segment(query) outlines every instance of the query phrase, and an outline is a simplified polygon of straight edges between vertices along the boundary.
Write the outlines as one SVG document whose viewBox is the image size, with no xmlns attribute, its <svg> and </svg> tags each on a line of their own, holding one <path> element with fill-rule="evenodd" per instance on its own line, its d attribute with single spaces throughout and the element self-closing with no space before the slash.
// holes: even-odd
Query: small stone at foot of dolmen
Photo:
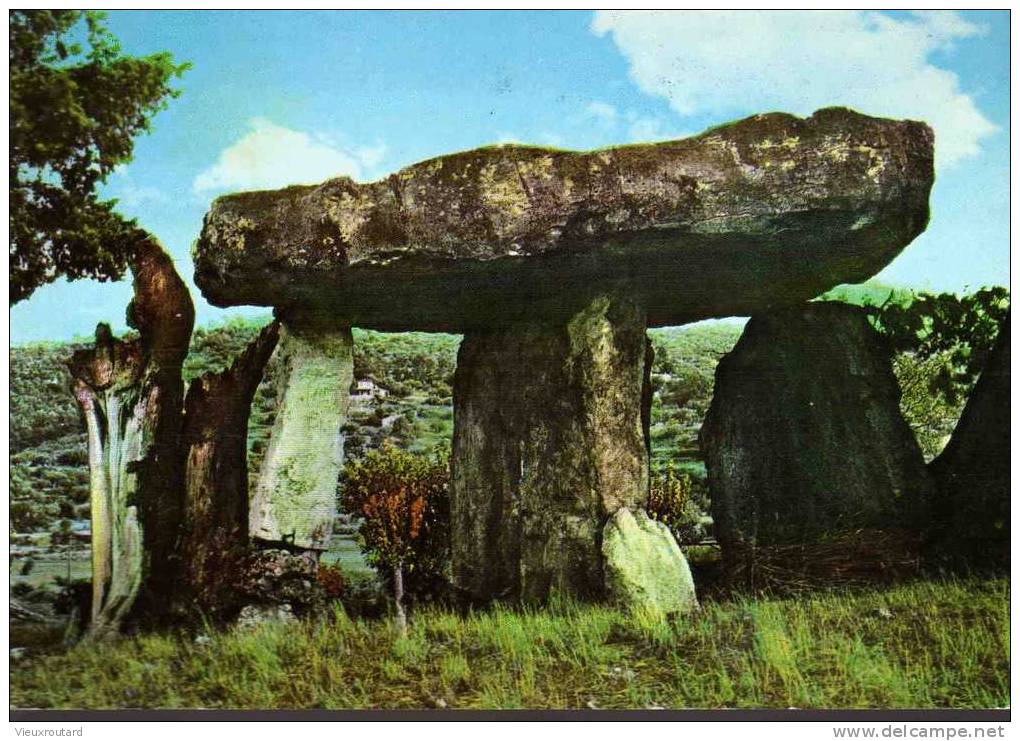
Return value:
<svg viewBox="0 0 1020 741">
<path fill-rule="evenodd" d="M 613 600 L 628 607 L 649 610 L 665 614 L 690 612 L 698 607 L 693 579 L 686 560 L 667 526 L 650 518 L 644 510 L 633 512 L 626 508 L 620 508 L 604 528 L 602 549 L 607 590 Z"/>
<path fill-rule="evenodd" d="M 244 607 L 239 614 L 236 623 L 236 628 L 240 630 L 251 630 L 268 623 L 290 623 L 297 620 L 289 603 L 281 605 L 249 605 Z"/>
</svg>

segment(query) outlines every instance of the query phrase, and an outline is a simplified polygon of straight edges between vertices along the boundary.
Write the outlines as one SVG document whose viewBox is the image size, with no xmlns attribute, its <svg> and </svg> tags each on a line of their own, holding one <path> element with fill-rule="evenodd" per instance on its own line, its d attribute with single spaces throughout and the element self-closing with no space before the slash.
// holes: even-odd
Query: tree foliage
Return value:
<svg viewBox="0 0 1020 741">
<path fill-rule="evenodd" d="M 980 374 L 994 345 L 999 329 L 1009 312 L 1009 292 L 1006 287 L 985 287 L 971 294 L 960 296 L 950 293 L 935 294 L 919 293 L 911 301 L 867 307 L 874 325 L 888 340 L 896 353 L 910 353 L 922 361 L 942 357 L 944 362 L 934 364 L 927 384 L 929 393 L 941 395 L 951 403 L 955 403 L 970 390 Z"/>
<path fill-rule="evenodd" d="M 918 293 L 906 299 L 889 299 L 879 306 L 865 305 L 876 329 L 887 338 L 894 353 L 893 365 L 901 388 L 901 410 L 914 431 L 927 460 L 933 459 L 941 451 L 953 430 L 967 398 L 984 368 L 1001 326 L 1009 312 L 1009 290 L 1003 287 L 990 287 L 967 295 Z"/>
<path fill-rule="evenodd" d="M 116 200 L 101 201 L 95 190 L 116 167 L 132 159 L 134 137 L 150 130 L 151 118 L 179 93 L 170 83 L 190 66 L 176 64 L 168 51 L 137 58 L 123 54 L 118 43 L 104 25 L 101 12 L 74 10 L 11 10 L 9 18 L 10 102 L 10 298 L 12 305 L 30 296 L 35 289 L 60 277 L 114 280 L 121 278 L 141 233 L 135 223 L 114 211 Z"/>
</svg>

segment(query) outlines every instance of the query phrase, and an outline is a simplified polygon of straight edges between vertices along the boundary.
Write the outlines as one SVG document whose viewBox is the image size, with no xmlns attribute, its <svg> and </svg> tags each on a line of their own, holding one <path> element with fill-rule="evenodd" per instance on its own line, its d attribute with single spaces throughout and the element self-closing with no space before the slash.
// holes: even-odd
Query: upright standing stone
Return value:
<svg viewBox="0 0 1020 741">
<path fill-rule="evenodd" d="M 353 380 L 353 341 L 351 331 L 321 319 L 306 317 L 285 317 L 278 351 L 282 354 L 283 370 L 277 414 L 250 511 L 249 531 L 252 537 L 262 541 L 283 544 L 295 550 L 324 550 L 328 544 L 336 511 L 336 488 L 343 457 L 342 427 L 348 411 L 350 386 Z"/>
<path fill-rule="evenodd" d="M 602 529 L 609 516 L 622 507 L 640 508 L 647 498 L 648 462 L 642 420 L 642 391 L 647 375 L 644 315 L 628 303 L 602 297 L 562 325 L 520 325 L 493 332 L 466 335 L 460 347 L 454 392 L 454 431 L 451 495 L 453 577 L 455 584 L 473 599 L 497 598 L 543 600 L 554 590 L 583 597 L 600 597 L 604 591 L 600 546 Z"/>
<path fill-rule="evenodd" d="M 1010 552 L 1010 323 L 1008 318 L 1000 329 L 996 344 L 968 401 L 950 440 L 943 453 L 929 465 L 938 489 L 937 509 L 935 518 L 937 555 L 957 560 L 961 566 L 974 569 L 1009 569 Z"/>
<path fill-rule="evenodd" d="M 733 350 L 717 366 L 714 397 L 700 434 L 706 461 L 717 537 L 730 564 L 757 545 L 812 543 L 828 535 L 864 528 L 905 528 L 923 532 L 929 485 L 920 449 L 898 406 L 900 392 L 884 345 L 860 309 L 837 303 L 811 303 L 796 308 L 753 317 Z"/>
</svg>

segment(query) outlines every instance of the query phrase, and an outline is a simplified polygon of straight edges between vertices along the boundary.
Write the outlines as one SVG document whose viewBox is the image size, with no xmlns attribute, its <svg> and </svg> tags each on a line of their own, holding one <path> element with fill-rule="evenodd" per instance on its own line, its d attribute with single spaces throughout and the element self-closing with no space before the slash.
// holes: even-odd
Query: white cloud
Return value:
<svg viewBox="0 0 1020 741">
<path fill-rule="evenodd" d="M 611 125 L 615 124 L 618 115 L 615 107 L 609 104 L 599 101 L 594 101 L 589 103 L 585 110 L 588 117 L 595 119 L 607 125 Z"/>
<path fill-rule="evenodd" d="M 804 116 L 826 106 L 845 105 L 872 115 L 926 120 L 936 130 L 936 157 L 939 165 L 951 165 L 979 151 L 981 140 L 997 129 L 962 90 L 955 74 L 932 63 L 932 53 L 951 48 L 956 40 L 980 34 L 983 30 L 953 11 L 933 11 L 897 18 L 871 11 L 597 11 L 591 27 L 598 36 L 609 34 L 630 64 L 630 75 L 644 92 L 665 98 L 680 115 L 709 114 L 721 117 L 781 109 Z"/>
<path fill-rule="evenodd" d="M 109 193 L 112 197 L 117 199 L 119 207 L 133 210 L 146 203 L 157 204 L 163 204 L 171 202 L 169 196 L 162 190 L 154 186 L 140 185 L 136 183 L 130 170 L 126 164 L 121 164 L 113 169 Z"/>
<path fill-rule="evenodd" d="M 628 128 L 627 136 L 631 142 L 649 142 L 681 139 L 692 135 L 687 132 L 679 132 L 672 128 L 668 129 L 659 118 L 641 116 L 629 110 L 627 114 Z"/>
<path fill-rule="evenodd" d="M 193 182 L 193 191 L 200 193 L 228 190 L 252 190 L 277 188 L 295 184 L 313 184 L 343 174 L 360 180 L 366 169 L 373 167 L 381 161 L 386 152 L 384 144 L 356 149 L 345 148 L 328 135 L 312 134 L 283 127 L 258 117 L 249 122 L 250 132 L 222 151 L 214 164 L 200 173 Z"/>
</svg>

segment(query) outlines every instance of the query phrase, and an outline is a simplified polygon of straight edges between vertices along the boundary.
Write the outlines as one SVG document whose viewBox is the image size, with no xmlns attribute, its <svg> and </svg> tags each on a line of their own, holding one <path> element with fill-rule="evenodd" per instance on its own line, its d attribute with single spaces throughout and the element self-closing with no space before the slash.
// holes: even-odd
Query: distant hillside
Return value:
<svg viewBox="0 0 1020 741">
<path fill-rule="evenodd" d="M 70 378 L 63 362 L 81 345 L 52 343 L 11 348 L 11 508 L 13 528 L 18 532 L 51 529 L 62 520 L 88 518 L 87 450 L 78 410 L 69 391 Z M 355 378 L 372 381 L 387 394 L 353 405 L 345 433 L 345 454 L 355 458 L 389 438 L 396 444 L 419 452 L 449 445 L 453 428 L 452 387 L 459 336 L 421 333 L 392 334 L 355 330 Z M 650 332 L 656 352 L 652 379 L 655 396 L 652 418 L 653 466 L 660 467 L 670 462 L 685 462 L 697 468 L 697 432 L 710 399 L 714 369 L 719 357 L 731 348 L 741 333 L 740 324 L 716 322 L 681 328 L 657 329 Z M 224 370 L 269 320 L 268 316 L 258 319 L 236 319 L 196 330 L 184 369 L 186 382 L 206 372 Z M 254 400 L 249 430 L 250 474 L 255 480 L 275 414 L 277 365 L 275 358 L 270 363 Z"/>
</svg>

